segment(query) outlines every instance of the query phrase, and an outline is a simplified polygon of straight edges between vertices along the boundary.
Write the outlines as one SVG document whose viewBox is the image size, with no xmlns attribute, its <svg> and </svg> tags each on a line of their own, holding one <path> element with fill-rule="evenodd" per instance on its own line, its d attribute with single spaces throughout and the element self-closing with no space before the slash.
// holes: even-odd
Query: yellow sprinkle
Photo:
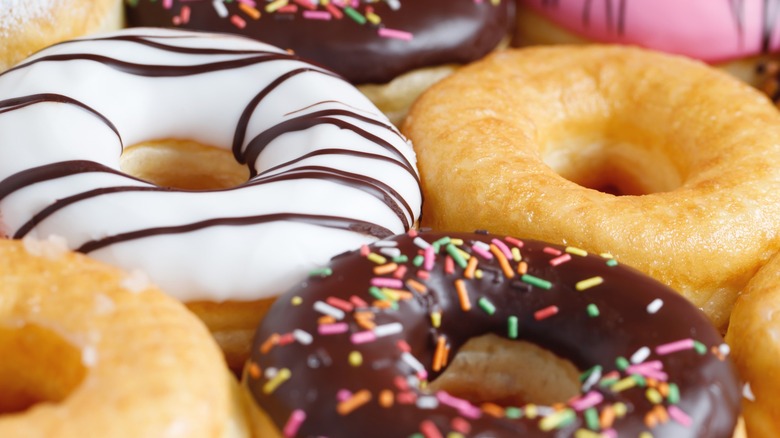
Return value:
<svg viewBox="0 0 780 438">
<path fill-rule="evenodd" d="M 363 405 L 367 403 L 371 400 L 371 394 L 369 390 L 363 389 L 354 394 L 349 398 L 340 402 L 337 406 L 337 412 L 341 415 L 347 415 L 352 412 L 356 409 Z"/>
<path fill-rule="evenodd" d="M 381 292 L 386 296 L 390 298 L 395 301 L 405 300 L 409 300 L 413 298 L 413 295 L 409 291 L 391 288 L 380 288 Z"/>
<path fill-rule="evenodd" d="M 648 388 L 646 391 L 646 396 L 649 401 L 654 404 L 659 404 L 663 401 L 663 397 L 660 393 L 659 391 L 654 388 Z"/>
<path fill-rule="evenodd" d="M 441 319 L 442 313 L 437 311 L 438 312 L 432 312 L 430 315 L 432 326 L 435 328 L 439 328 L 441 324 Z"/>
<path fill-rule="evenodd" d="M 277 372 L 275 376 L 265 383 L 262 389 L 264 394 L 270 394 L 276 390 L 281 384 L 290 379 L 291 375 L 291 371 L 287 368 L 283 368 Z"/>
<path fill-rule="evenodd" d="M 293 296 L 291 299 L 291 304 L 295 306 L 302 304 L 303 300 L 300 296 Z"/>
<path fill-rule="evenodd" d="M 575 431 L 574 438 L 601 438 L 601 435 L 598 433 L 584 429 L 577 429 L 579 430 Z"/>
<path fill-rule="evenodd" d="M 611 259 L 615 257 L 610 253 L 600 253 L 600 257 L 607 259 Z"/>
<path fill-rule="evenodd" d="M 370 12 L 365 14 L 367 20 L 371 23 L 375 25 L 377 25 L 381 22 L 381 18 L 376 14 L 372 12 Z"/>
<path fill-rule="evenodd" d="M 512 247 L 511 250 L 511 252 L 513 256 L 513 260 L 516 262 L 518 262 L 522 260 L 522 256 L 518 247 Z"/>
<path fill-rule="evenodd" d="M 617 418 L 621 418 L 625 416 L 628 412 L 628 408 L 626 404 L 622 402 L 617 402 L 612 405 L 614 411 Z"/>
<path fill-rule="evenodd" d="M 456 251 L 461 255 L 464 260 L 469 260 L 471 257 L 471 255 L 463 250 L 459 248 L 456 248 Z"/>
<path fill-rule="evenodd" d="M 565 252 L 575 255 L 584 257 L 588 255 L 587 251 L 577 247 L 568 246 L 567 248 L 566 246 Z"/>
<path fill-rule="evenodd" d="M 452 238 L 450 241 L 450 243 L 456 246 L 462 246 L 464 243 L 463 239 L 457 238 Z"/>
<path fill-rule="evenodd" d="M 638 438 L 653 438 L 653 434 L 647 431 L 644 431 L 639 434 Z"/>
<path fill-rule="evenodd" d="M 387 262 L 386 258 L 378 254 L 372 252 L 367 255 L 367 259 L 379 265 L 383 265 Z"/>
<path fill-rule="evenodd" d="M 581 291 L 585 290 L 603 283 L 603 278 L 599 276 L 596 276 L 577 282 L 575 286 L 576 290 Z"/>
<path fill-rule="evenodd" d="M 524 407 L 525 412 L 525 416 L 530 419 L 532 419 L 536 418 L 537 414 L 537 408 L 535 404 L 529 404 Z"/>
<path fill-rule="evenodd" d="M 354 367 L 359 367 L 362 363 L 363 358 L 362 357 L 361 353 L 358 351 L 353 351 L 349 353 L 348 359 L 350 364 Z"/>
<path fill-rule="evenodd" d="M 478 279 L 482 279 L 484 274 L 483 275 L 483 271 L 481 269 L 477 269 L 475 272 L 475 278 Z"/>
<path fill-rule="evenodd" d="M 274 12 L 282 7 L 286 6 L 288 4 L 288 0 L 276 0 L 269 3 L 265 6 L 265 11 L 270 13 Z"/>
<path fill-rule="evenodd" d="M 614 392 L 620 392 L 624 390 L 629 389 L 636 386 L 636 381 L 633 377 L 629 376 L 624 378 L 617 382 L 611 385 L 610 389 Z"/>
</svg>

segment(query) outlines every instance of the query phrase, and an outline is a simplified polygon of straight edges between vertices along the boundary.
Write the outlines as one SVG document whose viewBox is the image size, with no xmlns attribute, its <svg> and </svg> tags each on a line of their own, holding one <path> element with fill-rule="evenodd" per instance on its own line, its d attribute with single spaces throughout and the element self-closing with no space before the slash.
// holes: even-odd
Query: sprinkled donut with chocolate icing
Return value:
<svg viewBox="0 0 780 438">
<path fill-rule="evenodd" d="M 160 29 L 136 28 L 63 43 L 42 51 L 0 76 L 0 233 L 15 238 L 63 235 L 71 248 L 129 270 L 140 269 L 165 291 L 185 302 L 243 302 L 272 299 L 310 269 L 327 262 L 332 255 L 407 230 L 417 222 L 421 201 L 415 156 L 408 142 L 358 90 L 331 72 L 267 44 L 241 36 Z M 247 169 L 248 179 L 233 187 L 195 191 L 162 186 L 129 175 L 120 169 L 120 155 L 129 147 L 152 139 L 190 139 L 226 151 Z"/>
<path fill-rule="evenodd" d="M 126 15 L 129 26 L 160 26 L 239 33 L 291 50 L 301 56 L 331 68 L 354 84 L 386 84 L 399 76 L 419 69 L 466 63 L 482 57 L 507 39 L 509 29 L 513 23 L 513 3 L 508 0 L 384 0 L 378 1 L 356 0 L 349 1 L 281 0 L 266 3 L 237 1 L 126 0 Z M 377 90 L 369 89 L 371 97 L 382 109 L 386 109 Z M 392 99 L 398 99 L 399 90 L 385 89 L 383 93 L 392 93 Z M 431 79 L 440 78 L 443 72 L 431 72 Z M 402 90 L 413 84 L 403 82 Z"/>
<path fill-rule="evenodd" d="M 589 254 L 577 248 L 558 246 L 535 241 L 478 234 L 409 233 L 334 258 L 327 268 L 316 271 L 299 286 L 281 297 L 259 328 L 244 380 L 256 403 L 257 424 L 270 420 L 278 436 L 492 436 L 618 436 L 731 437 L 739 416 L 740 385 L 723 340 L 703 314 L 673 290 L 610 258 Z M 441 390 L 427 392 L 424 387 L 441 375 L 468 339 L 487 334 L 533 342 L 573 362 L 582 373 L 578 395 L 547 406 L 528 404 L 516 406 L 477 405 Z"/>
</svg>

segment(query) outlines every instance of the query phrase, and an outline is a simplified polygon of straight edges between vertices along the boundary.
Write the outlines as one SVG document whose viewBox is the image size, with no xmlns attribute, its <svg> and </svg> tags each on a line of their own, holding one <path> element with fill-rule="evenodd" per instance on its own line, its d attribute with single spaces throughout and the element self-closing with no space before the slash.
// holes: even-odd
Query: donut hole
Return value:
<svg viewBox="0 0 780 438">
<path fill-rule="evenodd" d="M 580 394 L 579 370 L 569 361 L 531 342 L 510 340 L 491 334 L 469 339 L 458 351 L 445 371 L 427 386 L 433 391 L 443 390 L 453 395 L 467 400 L 474 404 L 492 403 L 502 406 L 520 406 L 530 403 L 542 405 L 549 405 L 568 400 Z"/>
<path fill-rule="evenodd" d="M 582 133 L 581 129 L 564 129 L 549 141 L 542 160 L 560 176 L 583 187 L 615 195 L 641 195 L 674 191 L 682 185 L 682 175 L 663 148 L 654 144 L 653 135 L 633 128 L 624 127 L 623 131 L 631 131 L 629 138 L 617 138 L 603 134 L 597 137 Z"/>
<path fill-rule="evenodd" d="M 187 190 L 216 190 L 236 187 L 249 180 L 249 168 L 238 163 L 233 156 L 231 151 L 186 140 L 176 140 L 168 139 L 141 143 L 125 148 L 120 159 L 120 168 L 123 172 L 162 187 Z"/>
<path fill-rule="evenodd" d="M 55 403 L 64 400 L 79 385 L 86 375 L 87 370 L 83 363 L 81 350 L 51 330 L 35 324 L 25 324 L 18 327 L 0 327 L 0 392 L 0 415 L 22 412 L 40 403 L 51 402 Z"/>
</svg>

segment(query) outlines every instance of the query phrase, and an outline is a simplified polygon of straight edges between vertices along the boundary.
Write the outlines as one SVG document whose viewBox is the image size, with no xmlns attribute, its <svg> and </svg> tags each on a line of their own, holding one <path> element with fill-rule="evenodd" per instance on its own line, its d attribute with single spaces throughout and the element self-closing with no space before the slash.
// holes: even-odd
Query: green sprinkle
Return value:
<svg viewBox="0 0 780 438">
<path fill-rule="evenodd" d="M 601 314 L 596 304 L 591 303 L 586 307 L 588 316 L 593 317 L 597 317 Z"/>
<path fill-rule="evenodd" d="M 612 267 L 617 266 L 618 264 L 617 260 L 613 259 L 608 259 L 606 263 L 607 266 Z"/>
<path fill-rule="evenodd" d="M 309 276 L 314 277 L 326 277 L 332 275 L 333 272 L 331 268 L 327 267 L 323 267 L 325 268 L 314 269 L 309 272 Z"/>
<path fill-rule="evenodd" d="M 680 398 L 680 393 L 678 385 L 675 383 L 670 383 L 668 386 L 668 390 L 667 399 L 670 404 L 676 404 L 679 402 Z"/>
<path fill-rule="evenodd" d="M 437 240 L 432 244 L 434 245 L 438 245 L 442 246 L 450 244 L 452 241 L 451 237 L 447 236 L 446 236 Z"/>
<path fill-rule="evenodd" d="M 343 10 L 347 16 L 348 15 L 351 18 L 356 22 L 361 25 L 365 24 L 367 20 L 364 16 L 354 9 L 350 7 L 344 7 Z"/>
<path fill-rule="evenodd" d="M 504 414 L 506 418 L 511 419 L 518 419 L 522 418 L 522 409 L 521 409 L 517 407 L 506 407 L 504 411 Z"/>
<path fill-rule="evenodd" d="M 644 387 L 647 385 L 646 379 L 642 375 L 638 374 L 632 374 L 631 376 L 639 387 Z"/>
<path fill-rule="evenodd" d="M 487 298 L 485 297 L 480 297 L 478 300 L 478 304 L 481 309 L 487 313 L 487 314 L 492 315 L 496 312 L 496 308 L 494 304 Z"/>
<path fill-rule="evenodd" d="M 410 434 L 409 438 L 425 438 L 425 436 L 421 433 L 415 433 L 411 435 Z"/>
<path fill-rule="evenodd" d="M 606 387 L 611 386 L 619 381 L 619 379 L 615 377 L 611 377 L 607 378 L 602 378 L 599 382 L 599 386 L 602 387 Z"/>
<path fill-rule="evenodd" d="M 416 267 L 421 267 L 424 261 L 424 256 L 419 254 L 415 256 L 412 262 L 412 264 Z"/>
<path fill-rule="evenodd" d="M 619 370 L 622 371 L 626 370 L 630 364 L 630 363 L 626 358 L 621 356 L 616 359 L 616 365 Z"/>
<path fill-rule="evenodd" d="M 389 301 L 393 301 L 390 297 L 386 296 L 381 290 L 381 289 L 375 286 L 371 286 L 370 288 L 369 286 L 369 293 L 375 298 L 379 300 Z"/>
<path fill-rule="evenodd" d="M 519 334 L 518 323 L 518 318 L 515 316 L 509 316 L 508 319 L 508 337 L 511 339 L 517 339 Z"/>
<path fill-rule="evenodd" d="M 701 355 L 703 355 L 707 352 L 707 348 L 704 344 L 699 341 L 694 340 L 694 348 L 697 353 Z"/>
<path fill-rule="evenodd" d="M 552 288 L 552 283 L 548 281 L 528 274 L 521 275 L 521 281 L 522 281 L 533 286 L 539 287 L 539 288 L 548 290 Z"/>
<path fill-rule="evenodd" d="M 455 262 L 460 268 L 465 269 L 467 265 L 467 261 L 462 255 L 459 250 L 455 245 L 451 244 L 447 244 L 446 249 L 447 253 L 452 257 Z"/>
<path fill-rule="evenodd" d="M 599 414 L 595 407 L 591 407 L 586 409 L 583 414 L 586 426 L 591 430 L 597 431 L 600 430 Z"/>
<path fill-rule="evenodd" d="M 398 255 L 400 256 L 393 257 L 392 260 L 393 262 L 401 264 L 409 262 L 408 261 L 408 256 L 406 255 Z"/>
</svg>

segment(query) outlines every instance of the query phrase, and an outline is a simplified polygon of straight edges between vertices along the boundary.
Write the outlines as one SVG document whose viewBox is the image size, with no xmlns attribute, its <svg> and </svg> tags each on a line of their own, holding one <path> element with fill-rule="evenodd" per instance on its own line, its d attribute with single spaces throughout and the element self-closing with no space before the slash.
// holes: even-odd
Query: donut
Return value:
<svg viewBox="0 0 780 438">
<path fill-rule="evenodd" d="M 398 235 L 333 259 L 328 266 L 279 298 L 258 329 L 243 383 L 252 396 L 256 427 L 269 423 L 277 432 L 260 436 L 470 436 L 510 437 L 525 436 L 618 436 L 731 437 L 739 418 L 741 387 L 726 344 L 704 314 L 668 287 L 612 259 L 590 254 L 578 248 L 478 233 L 421 232 Z M 438 383 L 458 360 L 464 343 L 485 335 L 511 343 L 526 341 L 576 365 L 574 394 L 545 406 L 527 398 L 524 404 L 474 403 Z M 485 358 L 484 370 L 471 358 L 458 373 L 482 390 L 500 392 L 536 378 L 515 373 L 526 361 L 503 356 L 501 344 Z M 503 367 L 504 376 L 494 370 Z"/>
<path fill-rule="evenodd" d="M 630 46 L 542 46 L 504 51 L 472 65 L 426 92 L 412 109 L 402 130 L 412 141 L 417 152 L 425 201 L 422 226 L 440 230 L 467 231 L 483 227 L 493 232 L 576 246 L 597 254 L 604 252 L 676 289 L 706 313 L 717 327 L 724 329 L 737 294 L 771 254 L 780 250 L 780 170 L 773 163 L 780 161 L 780 116 L 769 100 L 758 91 L 720 71 L 688 59 L 632 47 Z"/>
<path fill-rule="evenodd" d="M 587 42 L 635 45 L 655 50 L 691 57 L 723 68 L 744 80 L 757 85 L 760 77 L 756 69 L 769 55 L 780 51 L 780 23 L 774 3 L 761 0 L 748 0 L 713 2 L 706 0 L 663 0 L 651 2 L 623 0 L 606 0 L 602 1 L 580 0 L 562 2 L 541 0 L 518 0 L 518 13 L 517 38 L 521 44 L 531 44 Z"/>
<path fill-rule="evenodd" d="M 181 304 L 141 278 L 77 253 L 69 252 L 61 239 L 0 240 L 0 387 L 0 437 L 75 437 L 94 436 L 113 437 L 136 436 L 247 437 L 249 432 L 243 397 L 235 378 L 228 370 L 221 352 L 204 325 Z"/>
<path fill-rule="evenodd" d="M 1 233 L 13 238 L 63 236 L 70 248 L 129 271 L 140 270 L 164 291 L 186 303 L 207 322 L 234 365 L 241 367 L 259 318 L 276 295 L 295 284 L 300 276 L 328 261 L 332 255 L 414 227 L 420 212 L 421 196 L 413 149 L 395 127 L 355 88 L 333 74 L 274 47 L 244 37 L 177 30 L 134 28 L 62 43 L 42 51 L 0 76 L 0 195 Z M 244 172 L 233 185 L 192 188 L 200 181 L 199 168 L 188 160 L 200 161 L 202 171 L 219 173 L 226 161 Z M 187 174 L 191 167 L 195 174 L 182 187 L 149 179 L 157 171 Z M 124 159 L 135 173 L 124 172 Z"/>
<path fill-rule="evenodd" d="M 778 341 L 778 326 L 777 311 L 780 304 L 780 255 L 774 255 L 750 281 L 745 290 L 739 295 L 732 313 L 726 338 L 732 348 L 733 359 L 745 383 L 743 404 L 745 423 L 750 437 L 768 437 L 777 436 L 780 430 L 777 420 L 780 409 L 778 402 L 780 395 L 780 381 L 777 377 L 777 364 L 780 357 L 780 341 Z"/>
<path fill-rule="evenodd" d="M 3 42 L 0 46 L 0 71 L 5 70 L 26 58 L 34 52 L 55 43 L 91 33 L 115 30 L 123 27 L 123 6 L 121 0 L 60 0 L 56 1 L 38 0 L 5 0 L 0 8 L 0 38 Z"/>
<path fill-rule="evenodd" d="M 423 89 L 461 65 L 480 58 L 496 48 L 505 46 L 509 41 L 510 28 L 514 23 L 514 2 L 507 0 L 476 1 L 470 0 L 407 0 L 312 1 L 281 1 L 262 4 L 216 1 L 210 2 L 138 0 L 126 0 L 126 15 L 129 26 L 172 27 L 238 33 L 293 51 L 303 57 L 331 68 L 361 89 L 396 123 L 400 121 L 411 103 Z"/>
</svg>

